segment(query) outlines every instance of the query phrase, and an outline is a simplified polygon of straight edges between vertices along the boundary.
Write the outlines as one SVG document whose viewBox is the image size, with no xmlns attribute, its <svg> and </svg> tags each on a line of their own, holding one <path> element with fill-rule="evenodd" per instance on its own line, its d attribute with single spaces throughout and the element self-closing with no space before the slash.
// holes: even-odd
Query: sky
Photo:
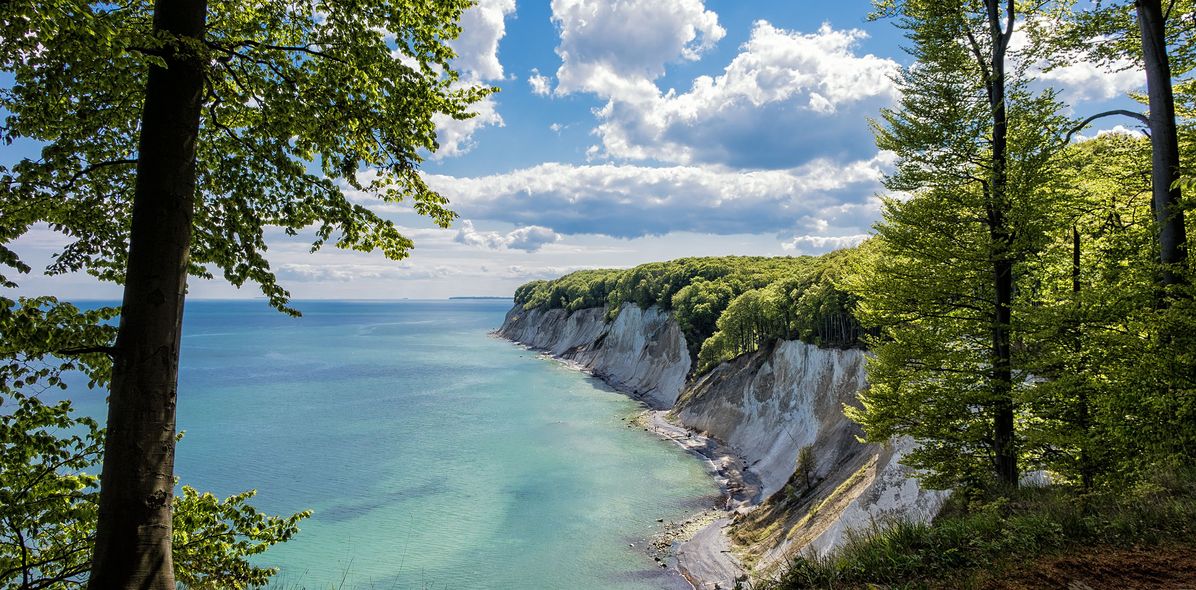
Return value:
<svg viewBox="0 0 1196 590">
<path fill-rule="evenodd" d="M 267 256 L 284 286 L 298 299 L 380 299 L 510 295 L 519 284 L 580 269 L 622 267 L 685 256 L 817 254 L 860 242 L 879 217 L 880 180 L 893 163 L 893 155 L 876 150 L 868 121 L 900 97 L 891 77 L 911 60 L 901 49 L 904 40 L 892 21 L 868 22 L 871 1 L 685 0 L 481 0 L 464 14 L 455 63 L 464 80 L 500 87 L 501 91 L 475 106 L 477 117 L 465 121 L 441 120 L 437 128 L 441 149 L 423 163 L 422 174 L 460 216 L 450 229 L 440 229 L 402 206 L 379 203 L 354 194 L 349 196 L 394 221 L 416 244 L 410 258 L 395 263 L 375 254 L 327 250 L 310 254 L 310 243 L 271 231 Z M 1142 109 L 1124 97 L 1144 85 L 1144 74 L 1132 67 L 1115 73 L 1080 61 L 1039 75 L 1039 85 L 1056 87 L 1077 117 L 1118 106 Z M 119 287 L 79 275 L 45 277 L 36 273 L 19 278 L 21 295 L 52 294 L 67 298 L 119 298 Z M 64 239 L 40 226 L 13 244 L 27 261 L 43 267 Z M 251 285 L 239 290 L 220 280 L 190 279 L 189 295 L 194 298 L 248 298 L 260 295 Z M 1105 130 L 1121 122 L 1107 119 Z"/>
</svg>

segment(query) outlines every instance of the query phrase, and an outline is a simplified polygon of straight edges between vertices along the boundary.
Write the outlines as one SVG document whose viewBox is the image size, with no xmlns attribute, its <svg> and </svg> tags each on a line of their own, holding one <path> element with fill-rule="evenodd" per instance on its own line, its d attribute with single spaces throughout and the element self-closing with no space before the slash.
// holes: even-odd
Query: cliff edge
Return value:
<svg viewBox="0 0 1196 590">
<path fill-rule="evenodd" d="M 721 364 L 690 382 L 691 361 L 684 336 L 671 314 L 659 308 L 624 305 L 612 319 L 608 309 L 588 308 L 575 311 L 530 309 L 515 305 L 496 334 L 569 361 L 657 410 L 667 410 L 670 420 L 711 439 L 741 460 L 744 476 L 757 484 L 727 518 L 718 520 L 676 549 L 679 569 L 699 588 L 730 587 L 745 570 L 752 577 L 765 576 L 803 551 L 824 554 L 842 543 L 850 530 L 865 529 L 887 518 L 929 519 L 936 514 L 945 495 L 921 489 L 911 471 L 899 462 L 912 443 L 899 439 L 882 446 L 859 443 L 860 429 L 843 414 L 843 405 L 857 403 L 857 393 L 866 386 L 863 351 L 819 348 L 799 341 L 779 341 L 761 350 Z M 798 457 L 807 455 L 798 474 Z"/>
</svg>

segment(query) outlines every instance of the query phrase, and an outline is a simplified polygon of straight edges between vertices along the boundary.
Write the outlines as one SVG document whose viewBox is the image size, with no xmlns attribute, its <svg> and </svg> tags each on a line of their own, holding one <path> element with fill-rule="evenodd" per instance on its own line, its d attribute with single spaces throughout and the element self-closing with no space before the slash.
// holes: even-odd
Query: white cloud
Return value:
<svg viewBox="0 0 1196 590">
<path fill-rule="evenodd" d="M 462 13 L 460 23 L 462 30 L 461 36 L 449 43 L 457 54 L 453 62 L 456 69 L 464 74 L 464 77 L 475 80 L 500 80 L 504 78 L 504 69 L 498 57 L 498 46 L 505 33 L 505 18 L 516 11 L 515 0 L 479 0 L 477 4 Z"/>
<path fill-rule="evenodd" d="M 485 247 L 493 250 L 504 249 L 521 250 L 527 252 L 535 252 L 545 245 L 554 243 L 563 239 L 560 235 L 550 229 L 539 226 L 530 226 L 520 227 L 506 234 L 490 231 L 480 231 L 475 228 L 471 220 L 464 220 L 460 229 L 453 240 L 466 245 Z"/>
<path fill-rule="evenodd" d="M 450 43 L 457 55 L 453 62 L 454 68 L 462 73 L 461 85 L 466 86 L 504 79 L 504 69 L 498 57 L 498 46 L 505 33 L 505 18 L 515 12 L 515 0 L 480 0 L 477 4 L 465 11 L 461 18 L 462 34 Z M 497 104 L 493 96 L 489 96 L 472 106 L 476 116 L 460 121 L 440 114 L 434 117 L 440 148 L 430 157 L 435 160 L 462 155 L 470 151 L 476 144 L 473 138 L 476 132 L 487 126 L 504 126 L 504 121 L 497 109 Z"/>
<path fill-rule="evenodd" d="M 1062 99 L 1071 104 L 1091 100 L 1106 100 L 1123 96 L 1142 89 L 1145 82 L 1145 74 L 1140 70 L 1132 67 L 1126 62 L 1110 68 L 1086 61 L 1079 60 L 1061 67 L 1045 71 L 1039 70 L 1032 73 L 1040 80 L 1051 83 L 1062 91 Z"/>
<path fill-rule="evenodd" d="M 1075 143 L 1080 143 L 1111 134 L 1120 134 L 1129 135 L 1137 137 L 1141 137 L 1145 132 L 1141 126 L 1132 128 L 1119 124 L 1110 128 L 1097 130 L 1094 134 L 1088 135 L 1076 133 L 1071 140 Z"/>
<path fill-rule="evenodd" d="M 744 171 L 712 166 L 655 167 L 607 164 L 582 166 L 557 163 L 546 163 L 505 173 L 472 178 L 425 174 L 425 179 L 432 188 L 450 199 L 452 208 L 467 217 L 508 222 L 517 226 L 541 226 L 565 234 L 599 234 L 627 238 L 683 231 L 719 234 L 778 232 L 810 227 L 809 232 L 817 231 L 813 220 L 823 220 L 827 228 L 854 228 L 858 234 L 874 220 L 875 208 L 872 203 L 885 163 L 879 156 L 843 165 L 820 159 L 792 169 Z"/>
<path fill-rule="evenodd" d="M 870 236 L 866 234 L 854 234 L 856 235 L 833 236 L 825 236 L 803 235 L 797 236 L 782 244 L 783 249 L 805 254 L 816 254 L 838 249 L 855 246 L 862 242 Z"/>
<path fill-rule="evenodd" d="M 1036 59 L 1026 56 L 1032 45 L 1024 22 L 1016 28 L 1009 47 L 1012 61 L 1024 63 L 1030 60 L 1025 71 L 1035 84 L 1050 86 L 1060 91 L 1060 99 L 1071 105 L 1086 101 L 1102 101 L 1124 96 L 1132 92 L 1141 91 L 1145 84 L 1145 74 L 1138 63 L 1122 58 L 1106 63 L 1098 63 L 1082 53 L 1073 52 L 1066 55 L 1053 55 L 1051 61 L 1056 61 L 1055 68 L 1045 59 Z M 1033 24 L 1037 27 L 1050 31 L 1064 25 L 1043 17 Z M 1107 38 L 1097 37 L 1089 40 L 1090 45 L 1109 42 Z"/>
<path fill-rule="evenodd" d="M 655 89 L 650 81 L 664 74 L 666 64 L 682 60 L 694 60 L 724 37 L 726 31 L 719 25 L 717 14 L 706 9 L 702 0 L 623 0 L 616 2 L 605 0 L 551 0 L 552 19 L 560 31 L 560 43 L 556 51 L 563 61 L 557 72 L 557 93 L 564 94 L 580 91 L 594 92 L 607 96 Z"/>
<path fill-rule="evenodd" d="M 477 145 L 473 135 L 483 127 L 490 126 L 504 127 L 505 123 L 502 117 L 497 111 L 497 105 L 492 94 L 473 105 L 474 118 L 458 120 L 442 114 L 433 115 L 433 121 L 437 129 L 437 140 L 440 148 L 430 156 L 434 160 L 459 156 L 468 152 Z"/>
<path fill-rule="evenodd" d="M 534 95 L 547 96 L 551 91 L 551 79 L 547 76 L 541 75 L 538 69 L 533 68 L 528 78 L 528 82 Z"/>
<path fill-rule="evenodd" d="M 590 156 L 681 163 L 711 162 L 754 167 L 787 167 L 822 156 L 859 158 L 872 149 L 872 138 L 866 119 L 894 101 L 898 93 L 892 78 L 900 66 L 892 59 L 857 54 L 854 47 L 867 35 L 858 29 L 836 30 L 825 24 L 816 32 L 808 34 L 780 29 L 765 21 L 757 21 L 748 40 L 719 76 L 698 76 L 688 91 L 680 94 L 672 90 L 664 93 L 645 78 L 614 79 L 609 72 L 593 84 L 594 91 L 610 100 L 597 114 L 601 121 L 595 132 L 602 144 L 591 148 Z"/>
<path fill-rule="evenodd" d="M 460 270 L 446 266 L 417 267 L 409 263 L 363 264 L 348 263 L 341 261 L 334 263 L 290 263 L 280 265 L 276 272 L 278 278 L 285 281 L 302 282 L 341 282 L 379 280 L 414 280 L 441 279 L 460 274 Z"/>
</svg>

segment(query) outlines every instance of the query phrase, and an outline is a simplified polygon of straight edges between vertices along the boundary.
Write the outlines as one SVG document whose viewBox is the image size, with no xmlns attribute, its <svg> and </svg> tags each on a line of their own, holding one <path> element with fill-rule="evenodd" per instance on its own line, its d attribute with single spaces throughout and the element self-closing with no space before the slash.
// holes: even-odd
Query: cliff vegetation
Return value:
<svg viewBox="0 0 1196 590">
<path fill-rule="evenodd" d="M 865 333 L 853 314 L 856 298 L 840 286 L 856 251 L 847 249 L 820 256 L 778 257 L 747 257 L 739 256 L 691 258 L 645 264 L 628 269 L 580 270 L 557 279 L 533 281 L 516 289 L 514 301 L 526 309 L 563 309 L 570 312 L 586 308 L 606 307 L 612 319 L 625 304 L 635 304 L 644 309 L 654 305 L 672 312 L 684 334 L 700 374 L 719 363 L 755 351 L 777 339 L 800 340 L 819 345 L 846 348 L 862 346 Z"/>
</svg>

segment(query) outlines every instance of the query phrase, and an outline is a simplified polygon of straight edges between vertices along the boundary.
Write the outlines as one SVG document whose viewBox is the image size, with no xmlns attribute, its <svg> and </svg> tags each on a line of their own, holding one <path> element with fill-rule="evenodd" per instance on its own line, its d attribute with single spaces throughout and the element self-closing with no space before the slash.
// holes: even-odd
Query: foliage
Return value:
<svg viewBox="0 0 1196 590">
<path fill-rule="evenodd" d="M 88 378 L 88 387 L 106 385 L 111 362 L 107 355 L 95 349 L 106 347 L 115 336 L 115 328 L 108 323 L 119 313 L 114 307 L 85 310 L 50 297 L 12 299 L 0 296 L 0 397 L 25 390 L 42 391 L 48 388 L 65 389 L 67 384 L 61 379 L 64 372 L 79 370 Z M 90 350 L 90 352 L 73 353 L 64 360 L 68 350 Z"/>
<path fill-rule="evenodd" d="M 70 588 L 82 585 L 90 568 L 92 539 L 97 508 L 96 499 L 98 478 L 84 471 L 94 466 L 101 449 L 102 439 L 98 425 L 90 419 L 72 417 L 69 401 L 47 406 L 36 398 L 12 391 L 1 399 L 8 402 L 0 415 L 0 588 Z"/>
<path fill-rule="evenodd" d="M 0 168 L 0 263 L 24 273 L 30 270 L 6 244 L 43 222 L 72 240 L 46 270 L 52 274 L 81 270 L 120 283 L 126 264 L 140 115 L 148 67 L 160 63 L 164 50 L 191 52 L 204 63 L 206 85 L 198 143 L 198 199 L 190 257 L 190 274 L 205 278 L 218 271 L 232 284 L 256 283 L 273 306 L 285 309 L 289 295 L 277 281 L 266 259 L 265 227 L 277 227 L 291 235 L 313 230 L 313 251 L 332 241 L 337 247 L 380 252 L 392 259 L 405 258 L 413 244 L 393 223 L 360 204 L 373 199 L 395 203 L 409 198 L 414 210 L 445 227 L 453 218 L 445 199 L 428 188 L 417 171 L 425 153 L 436 149 L 435 119 L 472 117 L 469 106 L 495 90 L 461 84 L 450 63 L 453 53 L 446 42 L 459 34 L 458 19 L 469 0 L 427 2 L 393 0 L 364 3 L 211 0 L 208 4 L 207 34 L 202 46 L 178 47 L 180 41 L 151 34 L 152 2 L 107 3 L 78 0 L 18 1 L 0 3 L 0 66 L 14 81 L 0 90 L 0 107 L 7 115 L 0 130 L 4 144 L 28 139 L 42 144 L 41 157 Z"/>
<path fill-rule="evenodd" d="M 539 280 L 522 285 L 515 291 L 515 302 L 525 308 L 562 309 L 570 312 L 590 307 L 606 307 L 613 318 L 622 305 L 632 303 L 644 308 L 655 305 L 673 312 L 689 344 L 691 355 L 697 358 L 700 373 L 730 358 L 751 352 L 778 339 L 799 339 L 823 346 L 858 347 L 862 332 L 852 313 L 854 298 L 838 286 L 852 254 L 850 248 L 817 257 L 731 257 L 685 258 L 667 262 L 651 263 L 624 270 L 582 270 L 551 281 Z"/>
<path fill-rule="evenodd" d="M 68 400 L 48 405 L 36 397 L 10 390 L 3 398 L 5 406 L 0 416 L 0 588 L 63 589 L 83 587 L 90 569 L 98 502 L 98 479 L 94 474 L 101 462 L 103 431 L 92 419 L 75 415 Z M 174 538 L 173 549 L 177 579 L 190 589 L 242 589 L 265 584 L 276 570 L 251 564 L 248 558 L 298 533 L 297 523 L 311 514 L 304 512 L 285 517 L 262 514 L 247 503 L 255 492 L 244 492 L 222 500 L 184 485 L 173 503 Z"/>
<path fill-rule="evenodd" d="M 885 186 L 895 193 L 883 198 L 882 221 L 875 226 L 879 238 L 863 250 L 847 289 L 859 298 L 858 317 L 881 334 L 870 343 L 875 355 L 868 363 L 870 388 L 861 398 L 862 408 L 848 408 L 849 415 L 863 426 L 869 440 L 880 441 L 903 435 L 913 436 L 921 444 L 906 460 L 912 466 L 926 470 L 925 483 L 938 488 L 998 480 L 1015 485 L 1018 440 L 1013 415 L 1029 377 L 1017 342 L 1025 338 L 1025 318 L 1015 299 L 1030 287 L 1025 265 L 1044 247 L 1053 198 L 1048 182 L 1066 121 L 1056 114 L 1060 107 L 1050 92 L 1036 94 L 1027 90 L 1025 77 L 1013 70 L 997 81 L 991 77 L 1001 63 L 985 61 L 1003 41 L 993 34 L 980 3 L 903 2 L 892 9 L 913 45 L 908 49 L 919 65 L 905 69 L 898 81 L 903 94 L 897 108 L 882 110 L 882 121 L 875 123 L 878 147 L 898 155 L 896 170 L 885 178 Z M 997 107 L 991 104 L 996 91 L 1006 98 Z M 997 155 L 997 138 L 1006 143 Z"/>
<path fill-rule="evenodd" d="M 253 489 L 221 500 L 210 493 L 200 493 L 189 486 L 182 486 L 183 495 L 175 497 L 173 508 L 173 555 L 177 580 L 187 588 L 198 590 L 242 589 L 266 585 L 270 577 L 277 573 L 277 569 L 255 566 L 247 558 L 262 553 L 272 545 L 287 541 L 299 531 L 297 522 L 312 515 L 309 510 L 284 517 L 263 514 L 247 503 L 257 492 Z"/>
</svg>

